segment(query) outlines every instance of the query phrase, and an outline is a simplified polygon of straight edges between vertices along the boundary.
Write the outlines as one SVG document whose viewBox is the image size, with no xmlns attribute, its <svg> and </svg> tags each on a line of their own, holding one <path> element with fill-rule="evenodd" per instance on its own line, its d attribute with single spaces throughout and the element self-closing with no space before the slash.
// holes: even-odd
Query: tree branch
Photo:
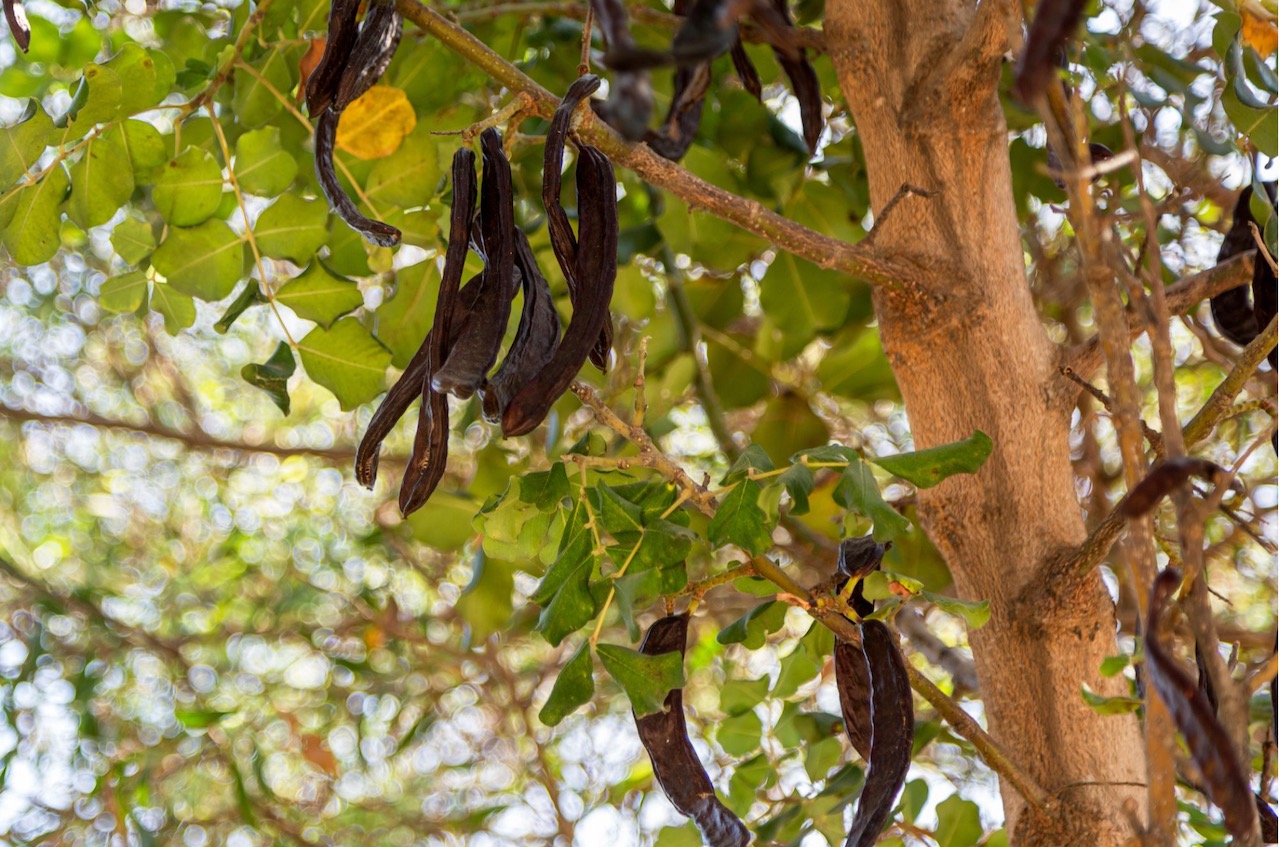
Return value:
<svg viewBox="0 0 1280 847">
<path fill-rule="evenodd" d="M 577 136 L 653 186 L 667 190 L 694 209 L 702 209 L 764 239 L 778 247 L 823 268 L 837 270 L 891 290 L 922 296 L 919 289 L 910 282 L 917 274 L 910 266 L 890 259 L 868 247 L 851 244 L 820 233 L 785 218 L 756 201 L 741 197 L 703 180 L 676 164 L 658 156 L 644 144 L 629 144 L 590 112 L 584 112 Z M 523 92 L 533 97 L 536 114 L 549 119 L 561 100 L 460 26 L 417 0 L 398 0 L 397 7 L 403 16 L 440 41 L 446 47 L 513 92 Z"/>
</svg>

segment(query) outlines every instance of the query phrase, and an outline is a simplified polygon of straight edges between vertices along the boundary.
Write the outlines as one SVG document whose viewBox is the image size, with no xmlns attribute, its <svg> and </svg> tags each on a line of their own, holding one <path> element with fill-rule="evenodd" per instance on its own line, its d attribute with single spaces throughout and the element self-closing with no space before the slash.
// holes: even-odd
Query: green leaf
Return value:
<svg viewBox="0 0 1280 847">
<path fill-rule="evenodd" d="M 805 769 L 811 780 L 824 780 L 836 766 L 840 764 L 843 753 L 841 742 L 838 737 L 829 737 L 805 748 Z"/>
<path fill-rule="evenodd" d="M 558 645 L 565 637 L 590 621 L 597 608 L 588 584 L 594 568 L 594 537 L 589 526 L 586 507 L 582 501 L 578 501 L 565 526 L 556 560 L 549 569 L 531 599 L 544 608 L 535 629 L 553 646 Z"/>
<path fill-rule="evenodd" d="M 115 227 L 112 233 L 111 242 L 118 255 L 129 265 L 136 266 L 156 249 L 155 237 L 151 226 L 147 222 L 131 217 L 127 217 Z"/>
<path fill-rule="evenodd" d="M 708 538 L 715 547 L 730 543 L 737 545 L 752 555 L 761 555 L 772 546 L 771 533 L 764 514 L 757 504 L 761 489 L 754 481 L 742 480 L 724 498 L 708 528 Z"/>
<path fill-rule="evenodd" d="M 833 495 L 837 503 L 847 509 L 853 509 L 873 521 L 873 538 L 878 542 L 888 541 L 904 533 L 910 526 L 909 521 L 882 500 L 876 480 L 865 463 L 854 460 L 844 469 Z"/>
<path fill-rule="evenodd" d="M 723 645 L 740 643 L 748 649 L 758 649 L 764 645 L 767 635 L 781 628 L 785 618 L 787 607 L 783 602 L 770 600 L 757 606 L 719 632 L 716 640 Z"/>
<path fill-rule="evenodd" d="M 241 277 L 244 269 L 244 247 L 242 239 L 224 221 L 212 219 L 191 228 L 171 227 L 166 238 L 152 256 L 152 266 L 176 289 L 191 296 L 210 302 L 223 299 L 230 294 Z"/>
<path fill-rule="evenodd" d="M 905 595 L 913 596 L 919 594 L 922 590 L 922 584 L 917 580 L 907 576 L 883 570 L 876 570 L 869 574 L 862 580 L 863 596 L 869 600 L 881 600 L 899 598 Z"/>
<path fill-rule="evenodd" d="M 371 169 L 366 185 L 366 194 L 378 208 L 390 207 L 412 208 L 425 205 L 433 198 L 440 183 L 442 174 L 438 159 L 438 139 L 430 133 L 434 126 L 426 121 L 420 121 L 412 133 L 405 137 L 400 147 L 391 155 L 376 162 Z"/>
<path fill-rule="evenodd" d="M 407 520 L 414 538 L 431 547 L 442 550 L 460 550 L 476 533 L 471 525 L 480 505 L 472 499 L 457 493 L 439 490 L 431 498 L 431 508 L 414 512 Z"/>
<path fill-rule="evenodd" d="M 914 484 L 919 488 L 930 488 L 948 477 L 962 473 L 975 473 L 986 461 L 993 449 L 993 443 L 985 433 L 976 429 L 971 436 L 961 441 L 909 453 L 871 459 L 871 461 L 894 475 Z"/>
<path fill-rule="evenodd" d="M 195 303 L 191 297 L 177 290 L 171 285 L 155 281 L 152 287 L 151 308 L 163 316 L 166 330 L 171 336 L 193 325 L 196 315 Z"/>
<path fill-rule="evenodd" d="M 660 596 L 674 594 L 687 586 L 688 577 L 684 562 L 680 560 L 671 564 L 637 570 L 634 563 L 626 575 L 614 579 L 612 583 L 615 590 L 615 604 L 632 640 L 639 640 L 640 630 L 635 618 L 636 609 L 645 609 Z"/>
<path fill-rule="evenodd" d="M 835 272 L 821 269 L 781 250 L 760 284 L 760 303 L 762 308 L 795 343 L 810 341 L 818 331 L 835 329 L 842 326 L 849 307 L 850 297 L 844 283 L 847 278 Z"/>
<path fill-rule="evenodd" d="M 752 711 L 747 711 L 720 722 L 716 734 L 716 741 L 731 756 L 742 757 L 750 754 L 760 747 L 763 728 L 760 718 Z"/>
<path fill-rule="evenodd" d="M 327 328 L 336 319 L 363 305 L 363 297 L 354 281 L 333 273 L 316 257 L 301 274 L 288 282 L 277 291 L 276 300 L 289 307 L 301 318 L 314 321 Z"/>
<path fill-rule="evenodd" d="M 376 336 L 393 352 L 393 363 L 400 368 L 406 367 L 426 336 L 433 322 L 435 301 L 439 288 L 439 276 L 436 260 L 427 260 L 395 271 L 395 293 L 374 312 Z"/>
<path fill-rule="evenodd" d="M 985 625 L 990 617 L 990 605 L 988 600 L 977 601 L 967 600 L 941 595 L 928 591 L 922 591 L 921 595 L 947 613 L 963 618 L 970 629 L 978 629 Z"/>
<path fill-rule="evenodd" d="M 291 193 L 280 197 L 257 218 L 253 230 L 260 252 L 265 256 L 290 260 L 299 265 L 307 263 L 328 239 L 328 204 L 320 201 L 307 201 Z"/>
<path fill-rule="evenodd" d="M 829 432 L 825 423 L 811 408 L 808 401 L 793 392 L 788 391 L 769 400 L 751 435 L 752 439 L 772 455 L 784 457 L 815 443 L 822 443 L 828 440 Z"/>
<path fill-rule="evenodd" d="M 454 608 L 468 626 L 470 643 L 475 644 L 483 642 L 492 634 L 503 630 L 510 620 L 513 609 L 512 592 L 514 585 L 514 568 L 509 562 L 485 556 L 476 556 L 472 579 L 454 604 Z"/>
<path fill-rule="evenodd" d="M 768 472 L 776 469 L 767 451 L 758 444 L 753 443 L 736 459 L 721 481 L 722 485 L 747 477 L 751 471 Z"/>
<path fill-rule="evenodd" d="M 31 98 L 18 122 L 0 130 L 0 188 L 8 188 L 35 163 L 48 145 L 54 125 L 37 100 Z"/>
<path fill-rule="evenodd" d="M 54 165 L 38 183 L 22 189 L 3 204 L 13 209 L 3 231 L 3 242 L 15 263 L 26 266 L 40 264 L 53 258 L 60 245 L 60 207 L 68 189 L 69 179 L 61 165 Z"/>
<path fill-rule="evenodd" d="M 292 61 L 291 51 L 281 47 L 273 47 L 261 58 L 249 62 L 253 72 L 243 67 L 235 69 L 233 84 L 232 109 L 241 124 L 250 128 L 260 127 L 272 120 L 282 111 L 283 104 L 275 92 L 285 96 L 294 88 L 296 63 Z"/>
<path fill-rule="evenodd" d="M 266 301 L 261 293 L 258 281 L 250 278 L 239 294 L 226 309 L 214 326 L 216 333 L 225 334 L 239 317 L 248 309 L 255 305 Z"/>
<path fill-rule="evenodd" d="M 281 342 L 268 360 L 262 364 L 250 363 L 241 368 L 241 374 L 245 381 L 266 392 L 283 414 L 287 416 L 290 410 L 290 400 L 287 388 L 288 379 L 294 372 L 296 367 L 293 352 L 286 343 Z M 251 285 L 257 285 L 250 280 Z"/>
<path fill-rule="evenodd" d="M 975 803 L 962 799 L 959 795 L 953 794 L 939 804 L 936 811 L 938 822 L 934 837 L 939 847 L 970 847 L 978 842 L 983 833 L 978 807 Z"/>
<path fill-rule="evenodd" d="M 205 729 L 218 723 L 223 718 L 233 713 L 233 711 L 184 709 L 175 709 L 174 717 L 188 729 Z"/>
<path fill-rule="evenodd" d="M 784 486 L 792 501 L 790 512 L 793 515 L 803 515 L 809 512 L 808 495 L 814 490 L 815 480 L 813 473 L 805 466 L 798 464 L 791 467 L 778 477 L 778 482 Z"/>
<path fill-rule="evenodd" d="M 164 163 L 167 156 L 165 141 L 157 129 L 147 122 L 129 119 L 107 134 L 119 139 L 121 145 L 127 152 L 137 181 L 145 183 L 151 180 L 150 172 Z"/>
<path fill-rule="evenodd" d="M 684 686 L 683 656 L 677 651 L 651 656 L 621 646 L 609 644 L 598 644 L 597 652 L 606 670 L 627 694 L 637 718 L 661 711 L 666 697 L 670 690 Z"/>
<path fill-rule="evenodd" d="M 548 698 L 539 713 L 539 721 L 548 726 L 556 726 L 567 716 L 581 706 L 590 702 L 594 695 L 594 686 L 592 661 L 589 642 L 585 641 L 559 673 Z"/>
<path fill-rule="evenodd" d="M 111 120 L 118 115 L 123 96 L 123 87 L 120 77 L 116 72 L 101 65 L 90 63 L 85 69 L 72 99 L 72 103 L 64 118 L 73 122 L 74 131 L 83 134 L 93 125 Z"/>
<path fill-rule="evenodd" d="M 316 327 L 297 344 L 303 367 L 311 378 L 334 393 L 343 410 L 349 410 L 378 396 L 386 388 L 386 370 L 390 363 L 390 355 L 356 319 L 348 317 L 338 321 L 330 328 Z"/>
<path fill-rule="evenodd" d="M 71 192 L 68 205 L 68 216 L 83 229 L 105 223 L 130 199 L 134 189 L 134 176 L 131 162 L 123 145 L 118 141 L 119 135 L 113 133 L 88 139 L 82 158 L 70 168 Z"/>
<path fill-rule="evenodd" d="M 103 309 L 118 313 L 133 312 L 140 308 L 146 297 L 149 283 L 145 274 L 136 270 L 105 280 L 100 287 L 98 302 Z"/>
<path fill-rule="evenodd" d="M 1102 661 L 1098 672 L 1105 677 L 1112 677 L 1122 672 L 1132 664 L 1133 659 L 1130 655 L 1117 655 L 1109 656 Z"/>
<path fill-rule="evenodd" d="M 298 172 L 297 160 L 284 149 L 278 128 L 273 125 L 244 133 L 236 140 L 234 172 L 241 190 L 250 194 L 266 197 L 274 197 L 285 191 L 293 184 Z"/>
<path fill-rule="evenodd" d="M 905 821 L 909 823 L 915 823 L 920 813 L 928 802 L 929 790 L 928 784 L 923 779 L 915 779 L 905 785 L 899 804 L 899 808 Z"/>
<path fill-rule="evenodd" d="M 768 692 L 769 680 L 766 677 L 754 680 L 731 680 L 724 683 L 719 687 L 720 710 L 729 716 L 735 716 L 751 710 L 758 704 L 763 701 Z"/>
<path fill-rule="evenodd" d="M 148 51 L 136 43 L 126 43 L 104 66 L 117 74 L 121 84 L 120 111 L 124 114 L 134 114 L 153 106 L 161 99 L 157 96 L 157 73 L 154 59 Z"/>
<path fill-rule="evenodd" d="M 557 507 L 561 500 L 569 495 L 570 489 L 566 470 L 563 463 L 555 463 L 548 471 L 529 473 L 520 478 L 518 482 L 520 500 L 534 505 L 542 511 L 549 511 Z"/>
<path fill-rule="evenodd" d="M 1107 697 L 1094 692 L 1086 685 L 1082 685 L 1081 690 L 1082 700 L 1095 712 L 1100 715 L 1109 716 L 1134 713 L 1141 708 L 1143 704 L 1140 698 L 1128 696 L 1121 696 Z"/>
<path fill-rule="evenodd" d="M 223 181 L 220 167 L 210 153 L 196 147 L 189 147 L 168 163 L 156 176 L 152 196 L 154 207 L 171 224 L 177 226 L 192 226 L 205 221 L 213 215 L 221 202 Z"/>
<path fill-rule="evenodd" d="M 638 533 L 644 530 L 643 516 L 640 507 L 623 498 L 617 491 L 603 483 L 598 483 L 591 492 L 599 512 L 598 516 L 603 529 L 616 536 L 620 533 Z"/>
</svg>

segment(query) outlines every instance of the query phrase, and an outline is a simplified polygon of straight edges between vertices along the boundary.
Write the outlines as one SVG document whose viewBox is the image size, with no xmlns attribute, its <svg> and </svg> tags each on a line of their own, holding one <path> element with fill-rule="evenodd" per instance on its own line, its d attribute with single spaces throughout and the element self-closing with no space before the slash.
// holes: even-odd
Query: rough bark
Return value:
<svg viewBox="0 0 1280 847">
<path fill-rule="evenodd" d="M 1106 694 L 1121 694 L 1122 681 L 1099 675 L 1100 661 L 1117 651 L 1115 610 L 1098 575 L 1069 585 L 1036 608 L 1019 607 L 1018 593 L 1041 577 L 1054 558 L 1079 545 L 1087 536 L 1076 497 L 1068 446 L 1069 412 L 1052 398 L 1060 392 L 1059 351 L 1045 333 L 1030 294 L 1012 193 L 1007 131 L 996 93 L 1006 33 L 1001 0 L 987 0 L 979 7 L 957 0 L 831 0 L 825 10 L 828 45 L 864 149 L 874 209 L 883 208 L 905 183 L 939 192 L 931 197 L 905 196 L 876 227 L 876 247 L 918 269 L 924 296 L 913 297 L 882 287 L 875 294 L 883 344 L 900 385 L 918 448 L 957 440 L 980 428 L 992 437 L 996 451 L 978 475 L 955 477 L 920 495 L 920 514 L 926 531 L 945 557 L 963 596 L 991 600 L 992 620 L 971 638 L 990 729 L 1016 762 L 1063 801 L 1052 821 L 1033 815 L 1014 791 L 1001 792 L 1015 845 L 1116 844 L 1132 834 L 1123 807 L 1126 800 L 1142 802 L 1145 774 L 1142 739 L 1136 720 L 1098 716 L 1082 702 L 1081 685 Z"/>
</svg>

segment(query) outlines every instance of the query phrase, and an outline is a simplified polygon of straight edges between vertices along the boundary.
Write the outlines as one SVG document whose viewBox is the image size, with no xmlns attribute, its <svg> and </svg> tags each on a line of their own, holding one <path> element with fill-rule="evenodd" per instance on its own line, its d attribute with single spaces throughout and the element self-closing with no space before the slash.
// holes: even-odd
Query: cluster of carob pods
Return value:
<svg viewBox="0 0 1280 847">
<path fill-rule="evenodd" d="M 423 506 L 443 476 L 448 449 L 448 394 L 463 399 L 479 394 L 485 419 L 499 424 L 508 438 L 528 433 L 539 424 L 588 359 L 603 372 L 608 366 L 613 335 L 609 308 L 615 280 L 618 231 L 615 176 L 610 160 L 590 145 L 578 144 L 576 182 L 579 225 L 576 235 L 560 202 L 562 160 L 573 112 L 599 85 L 599 79 L 586 75 L 574 83 L 552 119 L 545 148 L 543 195 L 553 251 L 567 282 L 573 314 L 563 332 L 547 281 L 540 271 L 527 237 L 515 224 L 511 170 L 498 131 L 489 128 L 481 134 L 483 164 L 478 217 L 474 154 L 467 147 L 456 151 L 452 165 L 453 197 L 449 237 L 432 329 L 371 420 L 356 454 L 356 478 L 369 487 L 376 478 L 379 446 L 416 397 L 421 399 L 418 427 L 398 500 L 405 515 Z M 523 292 L 523 306 L 517 331 L 504 359 L 494 372 L 516 293 Z M 469 246 L 483 259 L 484 269 L 464 285 L 460 285 Z"/>
<path fill-rule="evenodd" d="M 852 607 L 860 618 L 861 644 L 837 641 L 833 656 L 843 721 L 852 746 L 867 764 L 866 776 L 846 841 L 846 847 L 868 847 L 876 842 L 892 810 L 910 765 L 914 727 L 912 693 L 903 657 L 891 630 L 881 621 L 867 619 L 874 606 L 862 596 L 860 580 L 879 568 L 887 547 L 864 537 L 842 542 L 837 565 L 837 590 L 842 590 L 849 579 L 858 580 L 852 593 Z M 752 839 L 744 823 L 721 802 L 690 741 L 685 720 L 681 688 L 668 693 L 663 711 L 635 719 L 639 737 L 650 757 L 656 781 L 678 811 L 694 820 L 709 847 L 745 847 Z M 668 615 L 651 624 L 640 650 L 649 656 L 686 650 L 689 614 Z"/>
</svg>

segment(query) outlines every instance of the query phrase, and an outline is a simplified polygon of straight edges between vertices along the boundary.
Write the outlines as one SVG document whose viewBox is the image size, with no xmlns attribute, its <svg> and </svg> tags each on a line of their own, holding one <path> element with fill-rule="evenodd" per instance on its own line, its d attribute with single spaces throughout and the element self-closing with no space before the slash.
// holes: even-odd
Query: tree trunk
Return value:
<svg viewBox="0 0 1280 847">
<path fill-rule="evenodd" d="M 1117 651 L 1115 610 L 1096 571 L 1038 608 L 1026 609 L 1016 601 L 1024 587 L 1037 584 L 1051 559 L 1079 546 L 1086 536 L 1069 457 L 1069 405 L 1064 403 L 1057 348 L 1044 331 L 1029 290 L 1012 192 L 1007 130 L 997 95 L 1005 28 L 992 19 L 967 36 L 975 4 L 956 0 L 829 0 L 824 31 L 865 154 L 874 211 L 882 210 L 905 184 L 938 192 L 930 197 L 905 196 L 875 225 L 876 245 L 919 268 L 919 292 L 877 289 L 876 308 L 884 346 L 902 391 L 918 449 L 965 438 L 978 428 L 994 439 L 993 455 L 979 474 L 957 476 L 919 495 L 923 527 L 946 559 L 962 596 L 991 601 L 991 621 L 971 638 L 990 730 L 1015 761 L 1063 802 L 1051 819 L 1028 811 L 1021 796 L 1002 785 L 1007 823 L 1014 845 L 1113 845 L 1133 834 L 1122 805 L 1143 802 L 1144 748 L 1137 721 L 1129 717 L 1100 717 L 1082 702 L 1081 685 L 1107 695 L 1125 694 L 1123 680 L 1100 677 L 1100 662 Z M 1003 6 L 1002 0 L 984 0 L 981 15 Z"/>
</svg>

